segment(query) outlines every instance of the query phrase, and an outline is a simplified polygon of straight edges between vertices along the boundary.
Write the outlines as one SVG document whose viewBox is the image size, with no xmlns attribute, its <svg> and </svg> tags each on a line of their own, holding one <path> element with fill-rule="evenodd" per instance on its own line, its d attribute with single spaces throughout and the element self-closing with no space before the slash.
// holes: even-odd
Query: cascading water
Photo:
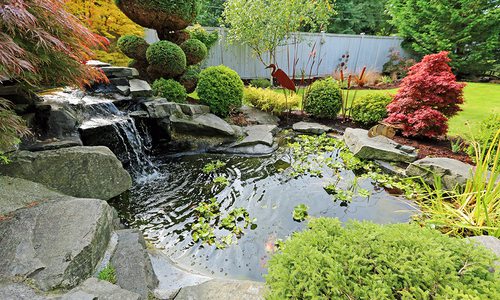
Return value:
<svg viewBox="0 0 500 300">
<path fill-rule="evenodd" d="M 135 180 L 139 182 L 158 175 L 157 171 L 148 153 L 151 149 L 151 138 L 147 129 L 143 126 L 138 126 L 135 120 L 116 106 L 113 99 L 86 95 L 79 91 L 75 90 L 69 91 L 57 91 L 43 96 L 45 102 L 54 105 L 68 105 L 77 111 L 82 123 L 79 129 L 80 135 L 84 144 L 94 146 L 101 145 L 109 147 L 129 170 L 132 174 Z"/>
</svg>

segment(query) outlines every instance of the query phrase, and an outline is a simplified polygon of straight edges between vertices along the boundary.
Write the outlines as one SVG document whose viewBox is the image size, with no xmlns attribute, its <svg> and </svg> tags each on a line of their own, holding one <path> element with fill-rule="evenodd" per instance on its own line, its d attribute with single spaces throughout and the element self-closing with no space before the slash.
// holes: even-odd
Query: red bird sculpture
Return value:
<svg viewBox="0 0 500 300">
<path fill-rule="evenodd" d="M 296 92 L 296 88 L 294 83 L 282 69 L 277 68 L 275 64 L 271 64 L 265 69 L 269 69 L 272 68 L 272 74 L 271 72 L 272 77 L 276 79 L 280 86 L 281 86 L 286 89 Z"/>
</svg>

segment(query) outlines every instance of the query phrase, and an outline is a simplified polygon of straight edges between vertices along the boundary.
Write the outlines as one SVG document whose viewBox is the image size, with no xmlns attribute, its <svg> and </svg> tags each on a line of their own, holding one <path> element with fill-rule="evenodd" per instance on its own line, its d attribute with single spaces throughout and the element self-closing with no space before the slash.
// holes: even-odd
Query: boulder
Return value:
<svg viewBox="0 0 500 300">
<path fill-rule="evenodd" d="M 15 211 L 24 207 L 47 201 L 62 200 L 68 197 L 49 189 L 43 185 L 22 179 L 4 176 L 0 176 L 0 216 L 5 216 Z"/>
<path fill-rule="evenodd" d="M 222 119 L 212 114 L 204 114 L 200 115 L 196 115 L 192 117 L 182 116 L 181 117 L 173 115 L 170 118 L 172 130 L 176 133 L 187 134 L 195 136 L 215 136 L 230 137 L 235 135 L 235 130 L 226 122 Z"/>
<path fill-rule="evenodd" d="M 117 284 L 124 289 L 134 292 L 142 296 L 142 299 L 147 299 L 150 292 L 155 289 L 158 284 L 158 280 L 153 270 L 150 259 L 146 251 L 146 245 L 141 231 L 136 229 L 126 229 L 117 231 L 116 232 L 118 239 L 115 250 L 111 257 L 110 264 L 115 268 L 116 272 Z"/>
<path fill-rule="evenodd" d="M 129 82 L 130 87 L 129 91 L 131 96 L 136 97 L 147 97 L 152 95 L 152 89 L 148 82 L 143 80 L 137 79 L 131 79 Z"/>
<path fill-rule="evenodd" d="M 105 251 L 112 231 L 115 212 L 105 201 L 94 199 L 82 199 L 67 197 L 61 200 L 45 202 L 15 211 L 10 217 L 0 222 L 0 277 L 11 278 L 31 278 L 36 286 L 45 291 L 61 288 L 72 288 L 86 278 L 90 277 Z M 22 193 L 28 193 L 25 189 Z"/>
<path fill-rule="evenodd" d="M 414 161 L 418 158 L 416 152 L 409 153 L 400 149 L 403 146 L 384 136 L 377 136 L 372 138 L 368 136 L 368 130 L 360 129 L 347 128 L 344 133 L 343 139 L 351 152 L 357 157 L 364 159 L 381 160 L 388 161 L 409 163 Z"/>
<path fill-rule="evenodd" d="M 177 103 L 170 102 L 163 98 L 155 98 L 148 101 L 143 102 L 142 105 L 145 111 L 149 113 L 150 118 L 160 119 L 169 117 L 172 115 L 183 115 L 182 111 L 180 107 Z"/>
<path fill-rule="evenodd" d="M 80 117 L 77 112 L 72 106 L 67 103 L 43 103 L 39 105 L 38 104 L 36 109 L 37 111 L 36 115 L 37 127 L 43 130 L 43 136 L 60 138 L 62 137 L 74 135 L 82 121 L 81 115 Z"/>
<path fill-rule="evenodd" d="M 270 113 L 262 111 L 256 108 L 244 105 L 239 109 L 242 114 L 243 112 L 243 114 L 248 122 L 252 124 L 269 125 L 278 125 L 280 119 L 276 116 Z"/>
<path fill-rule="evenodd" d="M 493 236 L 476 236 L 472 237 L 468 237 L 467 240 L 470 240 L 476 243 L 485 247 L 493 252 L 498 258 L 500 261 L 500 239 L 497 238 Z"/>
<path fill-rule="evenodd" d="M 108 78 L 131 78 L 139 76 L 139 72 L 134 68 L 122 67 L 115 67 L 112 66 L 108 67 L 101 67 L 101 69 Z"/>
<path fill-rule="evenodd" d="M 116 88 L 119 94 L 123 95 L 124 96 L 128 96 L 131 92 L 131 87 L 126 85 L 120 85 L 116 86 Z"/>
<path fill-rule="evenodd" d="M 261 282 L 248 281 L 226 280 L 215 279 L 206 282 L 199 285 L 182 288 L 178 294 L 174 299 L 177 300 L 190 300 L 194 299 L 199 300 L 231 300 L 235 299 L 244 300 L 252 300 L 265 299 L 265 284 Z"/>
<path fill-rule="evenodd" d="M 410 177 L 417 176 L 422 177 L 425 182 L 431 185 L 435 183 L 434 175 L 439 177 L 444 188 L 449 190 L 454 189 L 457 185 L 464 186 L 467 180 L 472 174 L 472 170 L 473 166 L 454 159 L 446 158 L 434 158 L 426 157 L 426 158 L 415 161 L 408 166 L 406 170 L 406 175 Z"/>
<path fill-rule="evenodd" d="M 146 298 L 142 298 L 139 294 L 131 292 L 125 289 L 120 288 L 119 286 L 105 281 L 100 280 L 96 278 L 89 278 L 79 286 L 69 292 L 61 297 L 60 300 L 135 300 L 148 299 Z"/>
<path fill-rule="evenodd" d="M 293 126 L 292 127 L 294 131 L 307 134 L 314 134 L 319 135 L 332 131 L 332 128 L 328 126 L 317 123 L 305 122 L 300 122 L 293 124 Z"/>
<path fill-rule="evenodd" d="M 0 166 L 0 175 L 22 178 L 43 184 L 58 191 L 75 197 L 92 198 L 107 200 L 119 195 L 128 190 L 132 184 L 131 178 L 115 155 L 107 147 L 87 147 L 83 146 L 36 152 L 20 151 L 12 155 L 10 164 Z"/>
<path fill-rule="evenodd" d="M 247 155 L 267 155 L 274 152 L 278 149 L 278 144 L 275 140 L 274 136 L 278 133 L 279 129 L 276 125 L 255 125 L 242 128 L 244 134 L 243 138 L 233 143 L 226 147 L 220 147 L 212 151 L 213 152 Z"/>
<path fill-rule="evenodd" d="M 45 300 L 49 298 L 39 294 L 32 288 L 26 285 L 21 283 L 9 282 L 0 282 L 0 299 L 5 300 Z"/>
<path fill-rule="evenodd" d="M 192 116 L 202 114 L 206 114 L 210 113 L 210 109 L 208 106 L 204 105 L 183 104 L 178 104 L 181 109 L 181 110 L 185 115 Z"/>
<path fill-rule="evenodd" d="M 35 151 L 40 151 L 53 150 L 78 146 L 82 146 L 83 144 L 79 136 L 75 135 L 76 136 L 67 136 L 67 137 L 47 139 L 42 141 L 38 141 L 34 143 L 30 144 L 23 144 L 20 146 L 20 150 L 32 151 L 37 152 Z"/>
</svg>

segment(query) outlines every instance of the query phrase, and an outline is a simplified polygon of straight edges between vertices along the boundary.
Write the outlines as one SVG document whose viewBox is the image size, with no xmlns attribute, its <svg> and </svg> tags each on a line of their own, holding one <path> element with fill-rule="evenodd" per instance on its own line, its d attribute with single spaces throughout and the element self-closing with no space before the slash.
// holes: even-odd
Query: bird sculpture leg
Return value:
<svg viewBox="0 0 500 300">
<path fill-rule="evenodd" d="M 287 90 L 288 89 L 284 89 L 285 99 L 285 105 L 286 117 L 286 121 L 288 124 L 290 109 L 289 111 L 288 105 Z"/>
</svg>

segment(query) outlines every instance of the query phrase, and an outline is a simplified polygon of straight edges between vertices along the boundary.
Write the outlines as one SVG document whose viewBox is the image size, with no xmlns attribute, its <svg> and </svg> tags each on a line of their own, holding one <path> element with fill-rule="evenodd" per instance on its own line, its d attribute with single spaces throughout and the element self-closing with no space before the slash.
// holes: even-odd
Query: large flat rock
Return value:
<svg viewBox="0 0 500 300">
<path fill-rule="evenodd" d="M 174 132 L 179 133 L 192 135 L 197 136 L 207 136 L 216 137 L 221 136 L 226 137 L 235 135 L 235 131 L 227 122 L 213 114 L 203 114 L 199 115 L 196 115 L 192 117 L 182 116 L 178 116 L 172 115 L 170 118 L 172 128 Z"/>
<path fill-rule="evenodd" d="M 303 121 L 293 124 L 292 129 L 297 132 L 309 134 L 314 134 L 319 135 L 332 131 L 332 128 L 328 126 L 317 123 L 307 122 L 301 122 Z"/>
<path fill-rule="evenodd" d="M 142 103 L 144 110 L 148 112 L 150 118 L 158 119 L 167 118 L 173 115 L 182 115 L 183 113 L 181 108 L 179 104 L 167 101 L 165 98 L 153 98 L 152 100 L 146 101 Z"/>
<path fill-rule="evenodd" d="M 9 282 L 0 282 L 0 299 L 5 300 L 44 300 L 48 299 L 47 297 L 36 291 L 32 288 L 24 284 L 20 283 Z"/>
<path fill-rule="evenodd" d="M 388 138 L 383 136 L 377 136 L 372 138 L 368 136 L 368 130 L 360 129 L 346 128 L 343 138 L 348 148 L 355 156 L 363 159 L 367 159 L 389 161 L 411 163 L 417 159 L 417 155 L 414 151 L 412 154 L 402 150 L 404 147 Z"/>
<path fill-rule="evenodd" d="M 99 146 L 95 147 L 86 147 L 82 146 L 53 150 L 35 152 L 23 151 L 17 152 L 11 157 L 12 163 L 0 166 L 0 175 L 21 178 L 43 184 L 50 188 L 70 196 L 85 198 L 94 198 L 107 200 L 119 195 L 129 189 L 132 184 L 131 178 L 115 155 L 106 147 Z"/>
<path fill-rule="evenodd" d="M 454 159 L 437 157 L 439 158 L 432 158 L 426 157 L 426 158 L 415 161 L 408 166 L 406 170 L 406 175 L 411 177 L 416 176 L 420 176 L 427 184 L 434 184 L 435 180 L 434 176 L 438 176 L 441 180 L 442 185 L 446 189 L 451 190 L 457 186 L 464 186 L 469 178 L 472 176 L 473 166 Z"/>
<path fill-rule="evenodd" d="M 129 82 L 130 87 L 128 92 L 129 92 L 132 97 L 144 97 L 151 96 L 153 92 L 151 87 L 148 82 L 143 80 L 137 79 L 131 79 Z"/>
<path fill-rule="evenodd" d="M 32 205 L 47 201 L 68 199 L 68 197 L 59 193 L 49 189 L 43 185 L 18 178 L 13 178 L 4 176 L 0 176 L 0 216 L 9 214 L 19 209 Z"/>
<path fill-rule="evenodd" d="M 137 300 L 148 299 L 146 298 L 142 298 L 139 294 L 131 292 L 125 289 L 120 288 L 118 285 L 115 285 L 106 281 L 99 280 L 95 278 L 89 278 L 79 286 L 69 292 L 61 297 L 60 300 Z"/>
<path fill-rule="evenodd" d="M 13 278 L 31 278 L 37 287 L 46 291 L 58 288 L 72 288 L 86 278 L 90 277 L 105 251 L 113 228 L 114 211 L 105 201 L 94 199 L 82 199 L 67 197 L 67 199 L 56 201 L 43 202 L 37 205 L 17 210 L 6 219 L 0 222 L 0 277 Z M 25 189 L 30 187 L 25 185 Z"/>
<path fill-rule="evenodd" d="M 253 300 L 264 299 L 265 289 L 264 283 L 260 282 L 247 281 L 225 280 L 214 279 L 196 286 L 182 288 L 178 295 L 173 299 L 178 300 L 231 300 L 235 299 L 242 300 Z"/>
<path fill-rule="evenodd" d="M 143 299 L 147 299 L 149 293 L 153 291 L 158 284 L 158 280 L 155 274 L 148 254 L 146 251 L 146 245 L 141 231 L 136 229 L 126 229 L 117 231 L 116 232 L 118 239 L 115 250 L 111 257 L 110 263 L 116 269 L 117 284 L 122 288 L 141 295 Z"/>
<path fill-rule="evenodd" d="M 275 116 L 270 113 L 262 111 L 256 108 L 244 105 L 239 109 L 244 115 L 247 121 L 251 123 L 251 124 L 268 125 L 278 125 L 278 124 L 280 120 L 277 116 Z"/>
</svg>

